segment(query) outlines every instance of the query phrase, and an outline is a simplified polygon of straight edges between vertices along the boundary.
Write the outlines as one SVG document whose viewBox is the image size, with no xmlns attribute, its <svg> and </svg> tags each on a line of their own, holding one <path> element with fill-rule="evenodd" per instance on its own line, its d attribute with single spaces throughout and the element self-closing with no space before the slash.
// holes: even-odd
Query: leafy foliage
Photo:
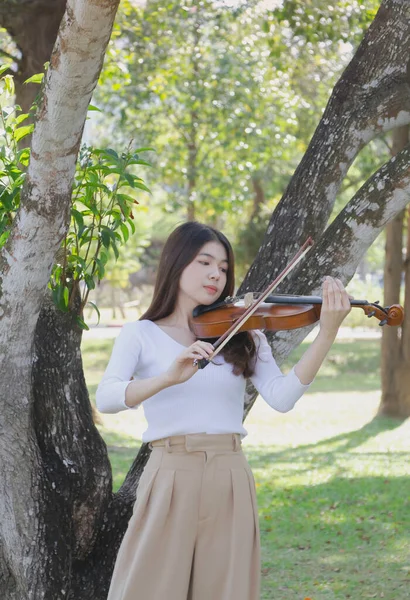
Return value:
<svg viewBox="0 0 410 600">
<path fill-rule="evenodd" d="M 132 135 L 142 144 L 153 144 L 158 151 L 155 171 L 156 181 L 152 183 L 154 194 L 166 211 L 186 215 L 190 206 L 195 217 L 223 229 L 234 240 L 243 272 L 255 256 L 254 248 L 260 245 L 270 215 L 281 197 L 315 130 L 334 84 L 373 17 L 378 6 L 376 0 L 341 0 L 330 3 L 325 0 L 305 0 L 226 2 L 189 0 L 185 2 L 152 0 L 143 7 L 124 0 L 121 5 L 95 101 L 104 109 L 104 135 L 119 139 Z M 264 192 L 264 202 L 256 208 L 255 180 Z"/>
<path fill-rule="evenodd" d="M 51 274 L 50 285 L 55 303 L 63 312 L 71 309 L 76 290 L 81 286 L 81 308 L 85 306 L 89 293 L 104 276 L 107 262 L 112 252 L 117 260 L 119 256 L 119 246 L 126 243 L 135 231 L 133 208 L 138 202 L 132 192 L 140 190 L 149 192 L 142 179 L 131 172 L 130 168 L 134 165 L 150 165 L 140 157 L 140 153 L 149 149 L 129 150 L 119 155 L 114 149 L 95 149 L 85 146 L 81 150 L 73 190 L 73 199 L 71 211 L 71 225 L 64 240 L 61 255 Z M 80 326 L 85 327 L 84 321 L 79 315 L 77 319 Z"/>
<path fill-rule="evenodd" d="M 10 74 L 0 77 L 0 200 L 0 248 L 6 243 L 17 210 L 20 204 L 21 193 L 25 178 L 25 172 L 29 159 L 29 148 L 19 148 L 23 139 L 32 133 L 33 125 L 21 125 L 32 115 L 28 114 L 21 114 L 21 109 L 18 105 L 14 106 L 9 106 L 6 101 L 14 95 L 14 83 L 13 78 Z M 0 76 L 9 69 L 9 65 L 2 65 L 0 69 Z"/>
<path fill-rule="evenodd" d="M 80 151 L 72 193 L 71 221 L 51 273 L 49 284 L 54 302 L 59 309 L 65 312 L 73 310 L 75 297 L 80 293 L 81 301 L 76 317 L 79 327 L 89 329 L 82 317 L 83 309 L 87 302 L 89 293 L 105 275 L 106 265 L 111 255 L 119 259 L 119 246 L 128 242 L 135 230 L 133 208 L 138 204 L 136 193 L 150 191 L 141 178 L 135 174 L 135 168 L 151 166 L 140 155 L 152 148 L 131 149 L 131 145 L 120 155 L 112 148 L 100 149 L 84 145 Z M 19 149 L 18 144 L 33 131 L 34 125 L 21 125 L 30 115 L 21 113 L 20 106 L 0 106 L 2 123 L 0 157 L 0 248 L 6 243 L 15 217 L 20 205 L 23 186 L 30 155 L 30 148 Z M 4 97 L 10 100 L 14 93 L 13 80 L 10 75 L 5 75 L 0 80 Z M 35 77 L 30 80 L 40 82 L 40 78 Z"/>
</svg>

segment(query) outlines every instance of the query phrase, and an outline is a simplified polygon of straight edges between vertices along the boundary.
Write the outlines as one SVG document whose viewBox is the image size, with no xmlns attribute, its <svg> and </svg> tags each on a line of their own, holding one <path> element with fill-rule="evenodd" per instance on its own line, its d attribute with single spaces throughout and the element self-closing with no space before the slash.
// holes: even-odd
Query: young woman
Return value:
<svg viewBox="0 0 410 600">
<path fill-rule="evenodd" d="M 114 413 L 143 406 L 148 425 L 142 439 L 150 444 L 152 451 L 139 483 L 133 513 L 118 554 L 107 600 L 258 600 L 260 587 L 260 548 L 258 514 L 253 475 L 240 445 L 247 433 L 242 424 L 245 383 L 249 377 L 265 402 L 282 413 L 291 410 L 313 380 L 334 340 L 339 327 L 350 310 L 349 297 L 340 281 L 327 277 L 323 285 L 323 300 L 319 333 L 301 359 L 287 375 L 282 374 L 274 359 L 264 334 L 258 331 L 241 333 L 233 337 L 224 350 L 203 370 L 194 365 L 194 360 L 209 357 L 213 349 L 211 342 L 197 340 L 190 327 L 190 317 L 195 306 L 209 304 L 234 293 L 234 260 L 231 245 L 223 234 L 212 228 L 192 221 L 178 227 L 169 237 L 162 252 L 152 304 L 140 320 L 125 324 L 116 341 L 108 366 L 97 391 L 97 407 L 101 412 Z"/>
</svg>

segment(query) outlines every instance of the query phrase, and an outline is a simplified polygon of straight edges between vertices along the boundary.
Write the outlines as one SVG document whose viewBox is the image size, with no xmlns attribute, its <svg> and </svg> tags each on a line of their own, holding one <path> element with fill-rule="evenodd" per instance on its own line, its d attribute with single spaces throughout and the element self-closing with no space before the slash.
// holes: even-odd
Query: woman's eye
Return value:
<svg viewBox="0 0 410 600">
<path fill-rule="evenodd" d="M 197 261 L 201 264 L 205 266 L 207 266 L 211 264 L 207 261 Z M 221 270 L 225 275 L 228 271 L 228 269 L 221 268 Z"/>
</svg>

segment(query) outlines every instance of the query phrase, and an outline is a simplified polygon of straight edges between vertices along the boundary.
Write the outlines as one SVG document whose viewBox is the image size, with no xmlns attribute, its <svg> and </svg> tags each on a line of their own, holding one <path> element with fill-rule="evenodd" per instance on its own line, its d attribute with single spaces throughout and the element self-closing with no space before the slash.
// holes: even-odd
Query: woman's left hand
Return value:
<svg viewBox="0 0 410 600">
<path fill-rule="evenodd" d="M 322 331 L 329 335 L 336 337 L 337 332 L 342 322 L 351 310 L 350 300 L 351 297 L 346 291 L 341 281 L 326 275 L 323 285 L 322 304 L 320 319 L 320 327 Z"/>
</svg>

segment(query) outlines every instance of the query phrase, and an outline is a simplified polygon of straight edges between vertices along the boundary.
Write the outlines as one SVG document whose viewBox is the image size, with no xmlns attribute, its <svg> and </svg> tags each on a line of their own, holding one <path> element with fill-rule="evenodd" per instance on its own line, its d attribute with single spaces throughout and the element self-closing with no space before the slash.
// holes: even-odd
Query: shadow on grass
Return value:
<svg viewBox="0 0 410 600">
<path fill-rule="evenodd" d="M 315 457 L 315 461 L 321 460 L 321 455 L 328 465 L 333 454 L 338 456 L 342 453 L 346 453 L 355 449 L 366 443 L 367 441 L 385 431 L 393 430 L 401 426 L 403 422 L 402 420 L 383 417 L 376 417 L 358 430 L 343 433 L 333 437 L 323 439 L 318 442 L 303 445 L 299 445 L 294 448 L 289 447 L 266 452 L 264 446 L 262 450 L 255 446 L 249 459 L 252 466 L 256 467 L 265 462 L 293 462 L 299 460 L 306 461 L 306 454 L 310 452 L 314 453 Z M 329 453 L 329 450 L 333 445 L 334 447 Z M 322 449 L 326 451 L 321 453 Z"/>
<path fill-rule="evenodd" d="M 380 340 L 376 339 L 364 340 L 354 340 L 349 339 L 336 341 L 332 346 L 330 351 L 312 385 L 306 393 L 331 392 L 370 391 L 380 390 Z M 304 342 L 293 351 L 282 366 L 287 370 L 297 363 L 310 344 Z"/>
<path fill-rule="evenodd" d="M 409 551 L 410 505 L 410 479 L 406 477 L 372 477 L 352 478 L 336 477 L 320 485 L 283 487 L 272 489 L 272 483 L 269 478 L 258 478 L 258 495 L 262 549 L 262 599 L 293 600 L 311 598 L 315 600 L 377 598 L 388 600 L 407 600 L 410 580 Z"/>
</svg>

